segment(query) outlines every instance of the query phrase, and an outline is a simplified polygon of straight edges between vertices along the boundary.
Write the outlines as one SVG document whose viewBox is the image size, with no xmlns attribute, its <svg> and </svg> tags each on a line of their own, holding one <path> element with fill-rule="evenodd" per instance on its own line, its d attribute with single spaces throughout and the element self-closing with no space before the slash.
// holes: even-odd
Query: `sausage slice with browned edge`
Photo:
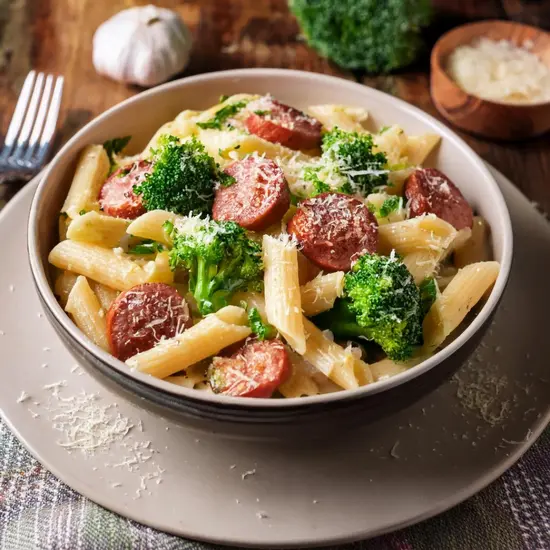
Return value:
<svg viewBox="0 0 550 550">
<path fill-rule="evenodd" d="M 114 356 L 123 361 L 139 353 L 152 348 L 161 340 L 174 337 L 192 325 L 192 320 L 187 302 L 178 293 L 173 287 L 163 283 L 144 283 L 121 293 L 112 304 L 107 314 L 107 332 L 111 351 Z"/>
<path fill-rule="evenodd" d="M 348 195 L 337 193 L 324 193 L 300 203 L 295 214 L 288 223 L 288 232 L 296 238 L 301 247 L 302 253 L 314 263 L 327 272 L 341 271 L 349 271 L 353 263 L 363 254 L 376 252 L 378 241 L 378 225 L 376 219 L 363 202 Z"/>
<path fill-rule="evenodd" d="M 255 231 L 261 231 L 266 229 L 271 225 L 281 220 L 290 205 L 290 192 L 283 171 L 273 160 L 257 156 L 250 156 L 242 160 L 235 161 L 225 168 L 224 172 L 236 179 L 234 183 L 227 187 L 220 186 L 217 190 L 213 207 L 213 219 L 219 221 L 235 221 L 244 228 Z"/>
<path fill-rule="evenodd" d="M 442 172 L 433 168 L 418 169 L 409 176 L 404 185 L 404 194 L 408 201 L 409 213 L 410 217 L 415 217 L 431 213 L 453 225 L 456 229 L 471 228 L 473 224 L 473 212 L 471 207 L 455 184 Z"/>
<path fill-rule="evenodd" d="M 141 184 L 148 173 L 152 170 L 152 165 L 149 161 L 143 160 L 139 160 L 129 167 L 121 168 L 117 170 L 106 180 L 101 189 L 99 197 L 100 206 L 104 213 L 110 216 L 128 219 L 135 219 L 146 212 L 141 196 L 134 193 L 133 188 L 136 185 Z"/>
<path fill-rule="evenodd" d="M 278 339 L 261 341 L 255 340 L 248 341 L 238 350 L 229 357 L 215 357 L 208 371 L 208 380 L 214 392 L 233 396 L 266 398 L 270 397 L 280 384 L 286 381 L 290 373 L 290 359 L 283 342 Z"/>
<path fill-rule="evenodd" d="M 295 150 L 305 150 L 320 147 L 322 124 L 317 120 L 294 108 L 279 102 L 269 96 L 265 96 L 250 104 L 249 107 L 252 112 L 245 121 L 246 128 L 251 133 L 270 142 L 277 143 Z"/>
</svg>

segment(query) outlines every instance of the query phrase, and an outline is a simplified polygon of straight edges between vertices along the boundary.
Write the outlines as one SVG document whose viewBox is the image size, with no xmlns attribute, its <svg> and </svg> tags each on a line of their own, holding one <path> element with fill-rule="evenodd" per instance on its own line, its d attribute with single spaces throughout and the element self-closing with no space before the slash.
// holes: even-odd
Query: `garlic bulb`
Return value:
<svg viewBox="0 0 550 550">
<path fill-rule="evenodd" d="M 115 80 L 150 87 L 165 81 L 184 69 L 188 61 L 192 42 L 190 33 L 178 14 L 170 10 L 150 5 L 123 10 L 99 26 L 93 38 L 93 64 L 98 72 Z"/>
</svg>

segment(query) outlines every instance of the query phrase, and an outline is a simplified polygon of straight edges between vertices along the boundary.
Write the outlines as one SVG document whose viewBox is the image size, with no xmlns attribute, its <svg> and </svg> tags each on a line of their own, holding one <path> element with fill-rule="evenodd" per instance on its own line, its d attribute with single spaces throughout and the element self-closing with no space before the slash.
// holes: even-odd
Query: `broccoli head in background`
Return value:
<svg viewBox="0 0 550 550">
<path fill-rule="evenodd" d="M 357 261 L 350 272 L 346 274 L 344 297 L 336 303 L 335 308 L 314 318 L 314 322 L 322 328 L 329 328 L 337 338 L 364 338 L 374 341 L 382 348 L 389 358 L 395 361 L 403 361 L 411 357 L 415 347 L 423 343 L 422 329 L 423 313 L 420 292 L 406 266 L 395 256 L 383 256 L 366 254 Z"/>
<path fill-rule="evenodd" d="M 189 271 L 189 288 L 197 302 L 199 311 L 204 315 L 214 312 L 227 305 L 234 292 L 250 290 L 261 291 L 263 287 L 262 249 L 260 244 L 250 239 L 243 228 L 234 222 L 218 222 L 197 217 L 188 219 L 188 224 L 178 228 L 170 222 L 165 222 L 165 230 L 173 240 L 173 247 L 170 253 L 170 265 L 172 269 L 183 268 Z"/>
<path fill-rule="evenodd" d="M 318 165 L 309 167 L 304 170 L 304 180 L 312 183 L 314 195 L 329 191 L 366 196 L 377 187 L 387 185 L 389 171 L 385 154 L 381 152 L 373 152 L 374 145 L 372 135 L 346 131 L 335 128 L 323 136 L 322 143 L 322 155 Z"/>
<path fill-rule="evenodd" d="M 386 72 L 406 66 L 414 61 L 422 46 L 420 29 L 428 25 L 431 18 L 431 0 L 289 0 L 289 6 L 299 23 L 308 43 L 322 55 L 331 59 L 342 67 L 350 69 L 363 69 L 370 72 Z"/>
<path fill-rule="evenodd" d="M 213 158 L 209 156 L 204 147 L 194 136 L 190 141 L 180 142 L 176 136 L 164 135 L 159 138 L 159 147 L 152 151 L 153 169 L 146 177 L 142 183 L 134 187 L 134 193 L 142 195 L 144 207 L 148 210 L 161 209 L 183 215 L 209 213 L 213 205 L 215 184 L 219 179 L 218 168 Z"/>
</svg>

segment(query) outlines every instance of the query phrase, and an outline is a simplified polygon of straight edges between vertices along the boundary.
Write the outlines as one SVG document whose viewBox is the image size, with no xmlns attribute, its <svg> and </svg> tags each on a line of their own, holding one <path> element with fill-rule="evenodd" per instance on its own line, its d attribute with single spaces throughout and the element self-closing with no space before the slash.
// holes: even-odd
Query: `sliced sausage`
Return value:
<svg viewBox="0 0 550 550">
<path fill-rule="evenodd" d="M 235 221 L 244 228 L 255 231 L 261 231 L 266 229 L 271 225 L 281 220 L 290 205 L 290 192 L 283 171 L 273 160 L 256 156 L 250 156 L 242 160 L 235 161 L 225 168 L 224 172 L 237 180 L 233 184 L 227 187 L 220 186 L 217 190 L 213 207 L 213 219 L 219 221 Z"/>
<path fill-rule="evenodd" d="M 288 232 L 296 238 L 301 247 L 302 253 L 314 263 L 322 269 L 329 272 L 338 271 L 349 271 L 353 262 L 360 256 L 366 253 L 373 253 L 377 250 L 378 238 L 378 225 L 376 219 L 363 202 L 348 195 L 336 193 L 324 193 L 301 202 L 295 214 L 288 223 Z"/>
<path fill-rule="evenodd" d="M 233 396 L 269 398 L 280 384 L 286 381 L 290 373 L 290 360 L 283 342 L 277 339 L 263 341 L 249 340 L 243 346 L 229 357 L 215 357 L 208 371 L 208 380 L 214 392 Z"/>
<path fill-rule="evenodd" d="M 128 219 L 134 219 L 145 213 L 145 208 L 142 203 L 142 196 L 134 194 L 133 187 L 141 183 L 152 168 L 152 164 L 144 159 L 136 162 L 129 168 L 121 168 L 115 171 L 105 182 L 100 190 L 99 200 L 101 208 L 107 215 L 117 217 Z"/>
<path fill-rule="evenodd" d="M 267 96 L 249 105 L 251 112 L 245 122 L 246 127 L 249 132 L 265 140 L 297 150 L 312 149 L 320 146 L 322 125 L 319 121 L 294 108 L 279 102 Z"/>
<path fill-rule="evenodd" d="M 458 230 L 465 228 L 471 228 L 473 224 L 473 212 L 471 207 L 455 184 L 442 172 L 433 168 L 426 168 L 417 170 L 407 178 L 404 187 L 404 193 L 409 203 L 409 212 L 411 217 L 416 217 L 428 213 L 432 213 L 451 224 Z"/>
<path fill-rule="evenodd" d="M 111 305 L 107 314 L 107 331 L 111 351 L 114 356 L 123 361 L 138 353 L 150 349 L 162 339 L 174 337 L 192 325 L 192 320 L 187 302 L 183 299 L 173 287 L 163 283 L 146 283 L 121 293 Z"/>
</svg>

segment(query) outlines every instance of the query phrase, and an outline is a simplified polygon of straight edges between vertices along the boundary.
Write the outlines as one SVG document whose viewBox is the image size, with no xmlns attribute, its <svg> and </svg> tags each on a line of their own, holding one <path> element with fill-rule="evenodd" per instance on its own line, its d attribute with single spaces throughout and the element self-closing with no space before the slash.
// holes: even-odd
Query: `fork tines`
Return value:
<svg viewBox="0 0 550 550">
<path fill-rule="evenodd" d="M 44 163 L 53 139 L 60 107 L 64 81 L 63 77 L 31 71 L 26 78 L 18 99 L 16 107 L 7 132 L 4 145 L 0 153 L 0 172 L 5 171 L 37 172 Z"/>
</svg>

